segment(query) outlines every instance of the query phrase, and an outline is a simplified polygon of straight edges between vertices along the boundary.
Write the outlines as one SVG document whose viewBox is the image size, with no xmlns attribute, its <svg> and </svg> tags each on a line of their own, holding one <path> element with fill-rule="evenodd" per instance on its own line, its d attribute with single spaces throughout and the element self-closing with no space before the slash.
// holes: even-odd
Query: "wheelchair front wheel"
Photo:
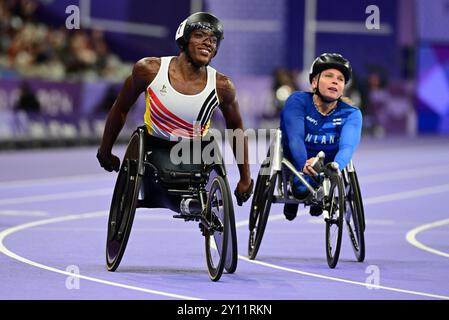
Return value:
<svg viewBox="0 0 449 320">
<path fill-rule="evenodd" d="M 345 196 L 343 179 L 341 175 L 336 175 L 330 178 L 331 185 L 329 197 L 326 202 L 325 208 L 328 212 L 328 217 L 325 218 L 326 226 L 326 230 L 325 234 L 326 240 L 326 251 L 327 261 L 330 268 L 335 268 L 338 262 L 341 246 L 343 224 L 344 206 Z"/>
<path fill-rule="evenodd" d="M 263 175 L 259 173 L 257 180 L 254 194 L 251 205 L 249 221 L 249 232 L 250 230 L 248 245 L 248 255 L 249 259 L 254 260 L 256 257 L 261 243 L 266 226 L 273 198 L 277 175 L 276 174 L 271 177 L 268 175 Z"/>
<path fill-rule="evenodd" d="M 230 200 L 226 182 L 221 176 L 216 176 L 211 183 L 207 200 L 206 215 L 206 219 L 210 225 L 210 229 L 206 228 L 205 237 L 205 242 L 206 258 L 209 276 L 212 281 L 218 281 L 222 275 L 225 265 L 233 272 L 235 269 L 236 263 L 234 266 L 232 259 L 237 259 L 237 254 L 232 254 L 235 243 L 232 239 L 230 222 Z M 233 243 L 229 249 L 230 242 L 229 236 Z"/>
<path fill-rule="evenodd" d="M 141 181 L 141 177 L 138 173 L 139 149 L 139 137 L 136 133 L 131 139 L 124 157 L 117 179 L 115 186 L 110 209 L 107 232 L 106 257 L 106 262 L 108 271 L 115 271 L 118 267 L 125 251 L 133 223 Z"/>
</svg>

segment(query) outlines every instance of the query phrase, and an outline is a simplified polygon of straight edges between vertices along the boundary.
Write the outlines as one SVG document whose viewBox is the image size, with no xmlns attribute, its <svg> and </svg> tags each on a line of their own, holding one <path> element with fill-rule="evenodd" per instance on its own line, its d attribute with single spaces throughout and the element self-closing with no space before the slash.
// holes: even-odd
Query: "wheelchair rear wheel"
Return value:
<svg viewBox="0 0 449 320">
<path fill-rule="evenodd" d="M 326 202 L 325 209 L 330 214 L 325 218 L 326 226 L 326 251 L 327 261 L 330 268 L 335 268 L 338 262 L 341 246 L 343 224 L 344 206 L 345 197 L 343 180 L 341 175 L 336 175 L 330 178 L 331 185 L 329 197 Z"/>
<path fill-rule="evenodd" d="M 129 143 L 118 175 L 115 186 L 109 214 L 106 250 L 106 262 L 108 271 L 115 271 L 119 265 L 124 254 L 131 230 L 136 209 L 137 201 L 140 189 L 141 177 L 138 173 L 138 165 L 140 153 L 139 148 L 139 136 L 136 132 L 132 137 Z"/>
<path fill-rule="evenodd" d="M 230 271 L 235 271 L 236 263 L 232 260 L 237 258 L 237 254 L 232 254 L 236 248 L 236 241 L 232 241 L 230 214 L 231 214 L 229 192 L 226 182 L 221 176 L 216 176 L 211 183 L 207 200 L 206 219 L 211 226 L 210 231 L 206 229 L 205 236 L 205 240 L 206 258 L 209 276 L 212 281 L 218 281 L 222 275 L 224 267 L 227 266 Z"/>
<path fill-rule="evenodd" d="M 346 201 L 345 220 L 354 253 L 358 262 L 364 261 L 365 255 L 364 223 L 363 214 L 363 205 L 357 179 L 355 172 L 348 172 L 345 176 Z"/>
<path fill-rule="evenodd" d="M 249 220 L 249 229 L 250 231 L 248 245 L 248 255 L 249 259 L 254 260 L 256 257 L 261 243 L 266 226 L 273 198 L 277 175 L 276 174 L 270 177 L 270 175 L 263 175 L 259 173 L 257 180 L 254 194 L 251 205 Z"/>
<path fill-rule="evenodd" d="M 235 216 L 233 208 L 232 197 L 230 188 L 227 179 L 222 179 L 225 183 L 225 188 L 227 191 L 229 201 L 228 205 L 229 209 L 229 216 L 228 243 L 228 247 L 226 259 L 224 267 L 227 273 L 234 273 L 237 267 L 238 258 L 237 235 L 235 221 Z"/>
</svg>

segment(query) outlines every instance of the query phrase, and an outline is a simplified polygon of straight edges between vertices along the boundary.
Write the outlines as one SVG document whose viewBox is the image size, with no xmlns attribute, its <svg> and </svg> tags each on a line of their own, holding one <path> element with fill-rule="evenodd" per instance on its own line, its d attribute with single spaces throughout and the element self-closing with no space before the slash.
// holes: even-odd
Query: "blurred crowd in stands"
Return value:
<svg viewBox="0 0 449 320">
<path fill-rule="evenodd" d="M 35 0 L 0 0 L 0 78 L 39 78 L 55 80 L 95 80 L 100 79 L 120 81 L 129 73 L 130 65 L 122 62 L 119 57 L 111 52 L 105 39 L 103 31 L 97 30 L 69 30 L 64 27 L 54 28 L 36 20 L 36 11 L 38 4 Z"/>
<path fill-rule="evenodd" d="M 15 109 L 27 112 L 39 112 L 39 101 L 25 81 L 29 79 L 91 81 L 105 80 L 120 83 L 130 72 L 132 64 L 123 62 L 109 47 L 102 31 L 89 29 L 69 30 L 62 26 L 56 28 L 37 20 L 38 0 L 0 0 L 0 79 L 4 78 L 21 79 L 25 80 L 20 89 L 21 93 Z M 416 113 L 414 109 L 414 89 L 412 83 L 405 81 L 388 83 L 387 73 L 375 68 L 367 69 L 366 78 L 361 80 L 355 72 L 345 92 L 345 96 L 352 100 L 353 105 L 359 106 L 364 114 L 364 126 L 365 132 L 379 137 L 389 133 L 406 133 L 412 136 L 416 131 Z M 307 71 L 293 71 L 282 67 L 273 71 L 271 96 L 268 108 L 258 116 L 260 121 L 254 126 L 274 128 L 278 126 L 279 114 L 291 92 L 298 90 L 311 91 Z M 110 87 L 100 105 L 94 111 L 107 112 L 112 105 L 117 95 L 116 87 Z"/>
</svg>

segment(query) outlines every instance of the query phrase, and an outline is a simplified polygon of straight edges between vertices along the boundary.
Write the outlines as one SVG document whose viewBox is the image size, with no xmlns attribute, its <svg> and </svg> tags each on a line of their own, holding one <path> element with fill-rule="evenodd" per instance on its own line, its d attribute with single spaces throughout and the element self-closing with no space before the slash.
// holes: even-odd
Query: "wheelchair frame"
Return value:
<svg viewBox="0 0 449 320">
<path fill-rule="evenodd" d="M 248 255 L 250 259 L 255 259 L 264 233 L 270 209 L 272 203 L 315 205 L 319 205 L 329 197 L 332 188 L 336 186 L 340 189 L 344 189 L 343 202 L 339 200 L 343 211 L 335 220 L 332 212 L 324 210 L 324 219 L 326 223 L 326 247 L 327 259 L 329 267 L 334 268 L 338 262 L 340 250 L 344 215 L 354 252 L 359 263 L 364 260 L 365 253 L 364 236 L 365 224 L 363 204 L 355 168 L 352 160 L 342 172 L 338 170 L 337 180 L 332 183 L 328 177 L 324 177 L 323 181 L 316 189 L 304 178 L 304 174 L 296 169 L 289 160 L 283 157 L 282 144 L 282 131 L 278 128 L 270 148 L 269 155 L 262 165 L 259 174 L 256 190 L 251 207 L 249 228 L 250 232 L 248 246 Z M 289 183 L 289 175 L 287 171 L 293 173 L 306 187 L 310 193 L 305 199 L 300 200 L 294 197 L 288 189 Z M 263 208 L 260 209 L 262 202 L 258 194 L 265 194 L 266 190 L 260 191 L 257 185 L 260 181 L 269 189 L 274 178 L 276 184 L 272 193 L 268 190 L 268 198 L 264 200 Z M 337 224 L 338 228 L 337 241 L 334 254 L 330 251 L 332 246 L 329 242 L 331 224 Z M 319 152 L 318 157 L 324 158 L 324 153 Z M 269 176 L 260 180 L 260 174 Z"/>
<path fill-rule="evenodd" d="M 106 263 L 109 271 L 115 271 L 119 265 L 126 248 L 128 238 L 131 231 L 134 215 L 137 208 L 167 208 L 178 213 L 172 217 L 198 222 L 202 233 L 205 237 L 205 247 L 209 276 L 212 281 L 219 281 L 224 269 L 229 273 L 235 272 L 238 258 L 234 211 L 229 185 L 227 181 L 224 165 L 218 163 L 201 164 L 201 171 L 176 171 L 162 172 L 157 165 L 149 160 L 152 150 L 146 150 L 147 143 L 146 139 L 148 134 L 145 127 L 139 127 L 133 134 L 128 145 L 117 180 L 111 205 L 108 226 L 108 237 L 106 247 Z M 138 144 L 137 159 L 129 159 L 128 152 L 135 148 L 136 138 Z M 189 204 L 184 203 L 190 199 L 194 204 L 191 209 L 195 212 L 189 212 Z M 123 179 L 125 174 L 125 189 L 120 191 L 120 183 Z M 213 245 L 212 239 L 217 242 L 215 238 L 218 234 L 222 234 L 222 239 Z M 216 209 L 220 211 L 223 207 L 223 215 L 217 218 Z M 213 250 L 219 253 L 218 259 L 214 258 Z M 121 217 L 117 218 L 117 212 L 121 212 Z M 140 191 L 136 196 L 135 187 Z M 143 195 L 143 199 L 138 199 L 139 194 Z M 155 196 L 155 191 L 159 192 L 159 196 Z M 135 175 L 130 174 L 135 168 Z M 184 188 L 176 188 L 177 184 Z M 211 179 L 213 171 L 215 175 Z M 128 193 L 132 194 L 130 199 Z M 131 184 L 131 189 L 127 187 Z M 119 236 L 123 236 L 118 241 Z"/>
</svg>

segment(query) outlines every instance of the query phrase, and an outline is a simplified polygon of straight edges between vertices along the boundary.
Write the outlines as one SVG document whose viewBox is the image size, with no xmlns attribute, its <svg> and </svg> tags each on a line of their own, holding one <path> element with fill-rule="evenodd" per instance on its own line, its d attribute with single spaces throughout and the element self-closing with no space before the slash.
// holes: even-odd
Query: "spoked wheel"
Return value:
<svg viewBox="0 0 449 320">
<path fill-rule="evenodd" d="M 345 209 L 345 220 L 354 253 L 358 262 L 364 261 L 365 255 L 364 223 L 363 214 L 363 205 L 357 179 L 355 172 L 347 172 L 344 177 L 345 179 L 346 198 Z"/>
<path fill-rule="evenodd" d="M 213 180 L 210 186 L 207 202 L 206 214 L 206 218 L 211 227 L 208 231 L 206 227 L 205 238 L 206 260 L 210 279 L 213 281 L 218 281 L 222 275 L 225 265 L 229 267 L 232 271 L 232 254 L 227 254 L 234 249 L 229 248 L 229 238 L 233 236 L 229 235 L 231 229 L 230 224 L 230 200 L 226 187 L 226 181 L 220 176 L 216 176 Z"/>
<path fill-rule="evenodd" d="M 264 175 L 259 173 L 257 180 L 254 194 L 251 205 L 249 221 L 249 229 L 250 231 L 248 245 L 248 255 L 251 260 L 255 259 L 257 255 L 263 236 L 266 226 L 273 198 L 277 175 L 275 174 L 270 179 L 270 175 Z"/>
<path fill-rule="evenodd" d="M 327 199 L 325 208 L 328 212 L 328 217 L 325 218 L 326 226 L 326 251 L 327 261 L 330 268 L 335 268 L 338 262 L 341 246 L 342 232 L 343 226 L 344 204 L 345 197 L 343 180 L 340 175 L 334 175 L 336 176 L 330 177 L 331 183 L 329 198 Z"/>
<path fill-rule="evenodd" d="M 141 178 L 138 172 L 139 150 L 139 134 L 134 134 L 128 146 L 119 172 L 115 186 L 109 214 L 106 250 L 106 257 L 107 269 L 110 271 L 115 271 L 119 265 L 124 254 L 131 230 L 136 208 L 140 188 Z"/>
</svg>

